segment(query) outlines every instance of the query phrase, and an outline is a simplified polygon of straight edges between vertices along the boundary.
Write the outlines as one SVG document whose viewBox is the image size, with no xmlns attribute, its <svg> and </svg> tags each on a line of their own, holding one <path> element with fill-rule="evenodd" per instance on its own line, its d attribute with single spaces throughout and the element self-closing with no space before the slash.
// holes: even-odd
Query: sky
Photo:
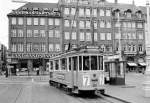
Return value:
<svg viewBox="0 0 150 103">
<path fill-rule="evenodd" d="M 11 12 L 13 10 L 18 8 L 23 5 L 24 5 L 24 3 L 20 3 L 12 2 L 12 0 L 0 0 L 0 44 L 3 44 L 8 47 L 8 21 L 7 14 Z M 22 1 L 35 2 L 43 2 L 56 3 L 59 1 L 57 0 L 24 0 Z M 145 6 L 147 0 L 134 0 L 135 1 L 135 5 L 141 6 Z M 132 4 L 132 2 L 133 0 L 118 0 L 119 3 L 123 3 Z M 109 2 L 113 2 L 116 0 L 106 0 Z M 149 1 L 150 3 L 150 0 Z"/>
</svg>

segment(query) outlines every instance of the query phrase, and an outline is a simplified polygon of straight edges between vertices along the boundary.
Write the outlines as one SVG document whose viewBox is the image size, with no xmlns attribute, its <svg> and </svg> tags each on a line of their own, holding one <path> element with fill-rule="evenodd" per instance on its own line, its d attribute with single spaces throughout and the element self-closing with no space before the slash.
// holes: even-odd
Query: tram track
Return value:
<svg viewBox="0 0 150 103">
<path fill-rule="evenodd" d="M 98 96 L 98 97 L 105 101 L 107 101 L 107 103 L 132 103 L 130 102 L 125 100 L 112 96 L 111 96 L 107 94 L 94 93 Z"/>
</svg>

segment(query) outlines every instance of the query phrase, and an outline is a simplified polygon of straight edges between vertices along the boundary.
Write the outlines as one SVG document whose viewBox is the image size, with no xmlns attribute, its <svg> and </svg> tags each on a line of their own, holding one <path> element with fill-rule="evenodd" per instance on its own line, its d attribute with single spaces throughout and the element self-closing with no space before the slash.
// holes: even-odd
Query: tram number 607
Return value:
<svg viewBox="0 0 150 103">
<path fill-rule="evenodd" d="M 89 86 L 90 84 L 90 76 L 88 75 L 83 75 L 83 86 Z"/>
</svg>

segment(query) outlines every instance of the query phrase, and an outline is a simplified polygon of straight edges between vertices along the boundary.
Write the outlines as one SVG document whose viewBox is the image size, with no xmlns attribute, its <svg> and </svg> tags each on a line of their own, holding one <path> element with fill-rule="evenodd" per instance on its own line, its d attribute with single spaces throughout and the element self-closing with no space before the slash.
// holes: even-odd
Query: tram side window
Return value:
<svg viewBox="0 0 150 103">
<path fill-rule="evenodd" d="M 83 57 L 79 56 L 79 70 L 82 70 L 82 58 Z"/>
<path fill-rule="evenodd" d="M 59 70 L 59 60 L 55 60 L 55 70 Z"/>
<path fill-rule="evenodd" d="M 49 66 L 50 70 L 53 70 L 53 61 L 50 61 L 50 68 Z"/>
<path fill-rule="evenodd" d="M 83 56 L 83 70 L 90 70 L 90 65 L 89 56 Z"/>
<path fill-rule="evenodd" d="M 74 71 L 77 70 L 78 66 L 78 64 L 77 59 L 78 61 L 77 57 L 73 57 L 73 67 Z"/>
<path fill-rule="evenodd" d="M 71 58 L 69 58 L 69 70 L 71 70 Z"/>
<path fill-rule="evenodd" d="M 97 57 L 99 58 L 99 69 L 102 70 L 103 70 L 103 57 L 101 56 Z"/>
<path fill-rule="evenodd" d="M 91 70 L 97 70 L 97 56 L 91 56 Z"/>
<path fill-rule="evenodd" d="M 65 58 L 61 59 L 62 69 L 62 70 L 66 70 L 67 66 L 67 60 L 68 59 Z"/>
</svg>

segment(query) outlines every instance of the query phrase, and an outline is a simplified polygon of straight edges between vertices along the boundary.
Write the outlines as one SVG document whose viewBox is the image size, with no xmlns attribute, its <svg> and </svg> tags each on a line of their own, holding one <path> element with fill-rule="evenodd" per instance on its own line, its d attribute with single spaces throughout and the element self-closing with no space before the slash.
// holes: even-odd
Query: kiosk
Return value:
<svg viewBox="0 0 150 103">
<path fill-rule="evenodd" d="M 126 61 L 119 61 L 119 59 L 115 59 L 112 61 L 106 61 L 105 64 L 105 70 L 106 68 L 109 74 L 109 84 L 114 85 L 125 85 L 125 75 L 126 65 Z"/>
</svg>

